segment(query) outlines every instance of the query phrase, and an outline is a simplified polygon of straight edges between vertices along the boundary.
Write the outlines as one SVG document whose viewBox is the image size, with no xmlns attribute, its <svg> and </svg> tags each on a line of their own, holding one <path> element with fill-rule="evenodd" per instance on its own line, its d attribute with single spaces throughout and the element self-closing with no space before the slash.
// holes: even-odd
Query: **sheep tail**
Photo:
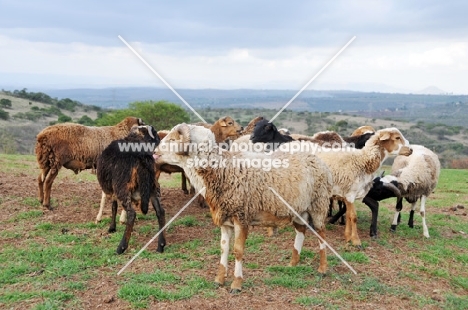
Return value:
<svg viewBox="0 0 468 310">
<path fill-rule="evenodd" d="M 154 162 L 149 164 L 145 162 L 139 166 L 138 171 L 138 182 L 140 190 L 141 204 L 141 210 L 143 214 L 147 214 L 149 207 L 149 203 L 151 194 L 155 187 L 154 184 L 154 174 L 155 176 L 154 167 Z"/>
</svg>

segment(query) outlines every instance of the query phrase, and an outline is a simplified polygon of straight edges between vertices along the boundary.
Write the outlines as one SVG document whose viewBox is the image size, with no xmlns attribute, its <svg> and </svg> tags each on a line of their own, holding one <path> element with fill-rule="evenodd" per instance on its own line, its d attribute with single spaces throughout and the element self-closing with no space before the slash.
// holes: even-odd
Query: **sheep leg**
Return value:
<svg viewBox="0 0 468 310">
<path fill-rule="evenodd" d="M 225 282 L 227 276 L 228 264 L 229 246 L 233 231 L 233 227 L 225 223 L 225 224 L 221 226 L 221 239 L 220 243 L 221 249 L 221 257 L 217 275 L 215 278 L 215 284 L 219 286 L 223 286 Z"/>
<path fill-rule="evenodd" d="M 361 246 L 361 242 L 358 235 L 357 230 L 357 216 L 355 208 L 354 203 L 349 201 L 346 198 L 344 201 L 346 205 L 346 215 L 345 234 L 345 238 L 346 242 L 347 242 L 351 241 L 352 245 L 359 247 Z"/>
<path fill-rule="evenodd" d="M 425 206 L 426 196 L 423 195 L 421 198 L 421 202 L 420 213 L 422 217 L 423 231 L 424 236 L 427 238 L 431 237 L 429 235 L 428 228 L 426 224 L 425 215 Z"/>
<path fill-rule="evenodd" d="M 154 209 L 156 213 L 158 220 L 159 232 L 165 226 L 166 222 L 165 215 L 165 211 L 161 204 L 160 199 L 152 194 L 151 201 Z M 164 248 L 166 244 L 165 235 L 165 231 L 163 231 L 159 234 L 158 241 L 157 252 L 162 253 L 164 252 Z"/>
<path fill-rule="evenodd" d="M 59 168 L 51 168 L 44 181 L 44 192 L 43 207 L 49 210 L 52 210 L 50 203 L 51 188 L 54 180 L 58 174 Z"/>
<path fill-rule="evenodd" d="M 49 168 L 44 168 L 40 174 L 39 174 L 38 178 L 39 196 L 40 203 L 42 204 L 44 200 L 44 182 L 50 170 Z"/>
<path fill-rule="evenodd" d="M 293 222 L 293 225 L 296 233 L 294 245 L 292 253 L 291 262 L 290 260 L 289 266 L 296 266 L 298 263 L 300 259 L 300 255 L 305 237 L 306 226 L 295 222 Z"/>
<path fill-rule="evenodd" d="M 114 233 L 116 230 L 116 217 L 118 204 L 116 200 L 114 199 L 113 198 L 112 205 L 112 210 L 111 221 L 110 226 L 108 230 L 109 233 Z"/>
<path fill-rule="evenodd" d="M 132 207 L 130 198 L 124 204 L 124 208 L 126 209 L 127 215 L 127 219 L 126 228 L 122 239 L 118 247 L 117 248 L 117 254 L 122 254 L 128 247 L 129 241 L 133 230 L 134 222 L 136 217 L 136 213 L 134 209 Z"/>
<path fill-rule="evenodd" d="M 319 273 L 324 274 L 326 273 L 328 266 L 327 258 L 326 253 L 326 245 L 319 240 L 319 250 L 320 264 L 318 270 Z M 323 226 L 317 230 L 318 234 L 322 237 L 323 240 L 327 240 L 325 238 L 325 227 Z"/>
<path fill-rule="evenodd" d="M 364 203 L 370 208 L 372 215 L 372 217 L 370 229 L 370 237 L 375 239 L 378 236 L 377 229 L 378 214 L 379 208 L 379 203 L 373 199 L 366 196 L 363 200 Z"/>
<path fill-rule="evenodd" d="M 339 210 L 340 215 L 341 213 L 340 219 L 340 223 L 338 224 L 342 225 L 345 225 L 345 217 L 343 216 L 346 211 L 346 208 L 344 203 L 340 200 L 338 202 Z"/>
<path fill-rule="evenodd" d="M 391 231 L 394 232 L 396 231 L 396 228 L 399 222 L 400 215 L 400 211 L 396 211 L 394 215 L 393 221 L 391 227 Z"/>
<path fill-rule="evenodd" d="M 243 278 L 242 267 L 242 260 L 244 252 L 245 244 L 246 239 L 248 234 L 248 227 L 241 224 L 236 217 L 234 220 L 234 235 L 235 233 L 234 250 L 235 262 L 234 279 L 231 284 L 231 288 L 230 293 L 237 293 L 241 291 L 242 287 Z"/>
<path fill-rule="evenodd" d="M 119 221 L 121 224 L 125 224 L 127 221 L 127 212 L 123 209 L 121 212 L 120 219 L 119 217 Z"/>
<path fill-rule="evenodd" d="M 415 202 L 411 204 L 410 217 L 409 215 L 408 225 L 410 228 L 414 228 L 414 214 L 416 207 L 416 202 Z"/>
<path fill-rule="evenodd" d="M 394 217 L 390 230 L 395 233 L 397 225 L 400 223 L 401 216 L 400 218 L 400 213 L 402 209 L 402 202 L 403 198 L 401 197 L 399 197 L 398 199 L 397 197 L 396 212 L 394 215 Z"/>
<path fill-rule="evenodd" d="M 330 224 L 335 224 L 337 220 L 341 218 L 340 223 L 340 225 L 345 225 L 345 221 L 343 216 L 346 212 L 346 206 L 345 204 L 344 206 L 342 201 L 338 201 L 339 209 L 337 213 L 327 222 Z"/>
<path fill-rule="evenodd" d="M 100 208 L 98 213 L 96 217 L 95 223 L 98 224 L 102 219 L 103 210 L 105 206 L 106 200 L 106 195 L 103 191 L 102 193 L 100 205 Z"/>
<path fill-rule="evenodd" d="M 188 194 L 187 185 L 187 181 L 186 176 L 184 172 L 182 172 L 181 175 L 181 187 L 184 193 L 184 194 Z"/>
</svg>

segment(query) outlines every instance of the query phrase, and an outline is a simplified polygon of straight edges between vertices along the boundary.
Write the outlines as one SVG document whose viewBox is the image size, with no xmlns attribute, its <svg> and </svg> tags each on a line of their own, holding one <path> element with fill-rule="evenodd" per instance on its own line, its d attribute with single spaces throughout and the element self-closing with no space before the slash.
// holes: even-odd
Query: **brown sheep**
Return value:
<svg viewBox="0 0 468 310">
<path fill-rule="evenodd" d="M 73 170 L 76 174 L 85 169 L 95 168 L 97 158 L 101 153 L 112 141 L 126 137 L 133 125 L 145 125 L 141 119 L 133 117 L 127 117 L 121 122 L 114 126 L 94 127 L 83 126 L 79 124 L 67 123 L 50 126 L 42 130 L 37 136 L 35 150 L 37 161 L 41 170 L 39 177 L 38 175 L 39 197 L 42 204 L 45 209 L 51 210 L 50 201 L 51 188 L 54 180 L 62 167 Z"/>
</svg>

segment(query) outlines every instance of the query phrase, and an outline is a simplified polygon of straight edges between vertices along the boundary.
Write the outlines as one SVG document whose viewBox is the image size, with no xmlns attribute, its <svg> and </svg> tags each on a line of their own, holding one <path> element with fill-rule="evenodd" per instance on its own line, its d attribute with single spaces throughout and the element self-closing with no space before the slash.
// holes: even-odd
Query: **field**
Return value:
<svg viewBox="0 0 468 310">
<path fill-rule="evenodd" d="M 318 262 L 317 254 L 318 244 L 312 234 L 307 234 L 300 262 L 297 267 L 288 267 L 294 238 L 292 228 L 282 229 L 276 237 L 267 237 L 265 229 L 253 228 L 250 233 L 244 258 L 244 287 L 240 294 L 232 295 L 228 293 L 234 262 L 232 254 L 229 261 L 230 270 L 227 287 L 215 288 L 213 282 L 219 259 L 219 229 L 212 224 L 209 212 L 193 203 L 173 222 L 167 233 L 167 246 L 164 254 L 155 253 L 156 245 L 152 244 L 118 277 L 117 272 L 156 234 L 157 224 L 153 211 L 139 217 L 127 252 L 119 256 L 114 253 L 125 228 L 120 224 L 116 234 L 108 234 L 110 207 L 105 210 L 103 222 L 95 225 L 94 220 L 99 207 L 100 191 L 95 176 L 86 171 L 76 175 L 69 171 L 61 170 L 51 192 L 54 211 L 44 213 L 37 199 L 37 176 L 39 172 L 33 155 L 0 155 L 0 309 L 63 309 L 131 309 L 136 308 L 177 309 L 277 309 L 284 307 L 291 309 L 468 309 L 468 204 L 468 171 L 443 169 L 438 187 L 427 203 L 427 221 L 431 238 L 424 239 L 419 215 L 415 214 L 415 228 L 411 229 L 405 224 L 408 218 L 408 203 L 402 212 L 402 223 L 394 234 L 389 231 L 395 201 L 390 200 L 383 203 L 379 215 L 379 239 L 369 239 L 370 213 L 365 205 L 357 203 L 359 233 L 365 249 L 360 250 L 345 245 L 343 237 L 344 226 L 328 225 L 327 237 L 329 242 L 357 271 L 357 275 L 353 274 L 328 250 L 329 272 L 323 277 L 317 274 Z M 171 219 L 192 196 L 183 194 L 179 187 L 179 175 L 162 175 L 162 202 L 166 209 L 167 220 Z"/>
</svg>

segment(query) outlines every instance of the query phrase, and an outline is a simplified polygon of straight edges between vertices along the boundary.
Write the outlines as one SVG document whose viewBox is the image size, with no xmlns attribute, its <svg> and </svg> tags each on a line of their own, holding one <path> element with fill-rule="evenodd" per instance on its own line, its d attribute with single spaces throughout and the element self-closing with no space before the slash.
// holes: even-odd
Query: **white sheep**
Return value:
<svg viewBox="0 0 468 310">
<path fill-rule="evenodd" d="M 38 134 L 36 140 L 35 152 L 41 172 L 38 177 L 39 195 L 40 201 L 45 209 L 50 209 L 50 197 L 52 184 L 62 166 L 73 171 L 77 174 L 82 170 L 95 168 L 97 158 L 102 152 L 112 141 L 126 137 L 133 125 L 145 125 L 141 119 L 133 117 L 128 117 L 114 126 L 90 127 L 72 123 L 59 124 L 47 127 Z"/>
<path fill-rule="evenodd" d="M 429 232 L 426 224 L 425 213 L 425 203 L 427 198 L 433 191 L 437 185 L 440 172 L 440 163 L 438 157 L 435 153 L 423 146 L 419 145 L 411 145 L 413 152 L 410 156 L 397 156 L 392 166 L 391 174 L 381 178 L 380 181 L 374 181 L 373 187 L 367 195 L 377 201 L 391 197 L 397 197 L 396 212 L 390 230 L 395 231 L 400 219 L 400 212 L 402 209 L 402 201 L 404 197 L 411 205 L 410 217 L 408 224 L 412 229 L 413 223 L 414 211 L 416 207 L 416 203 L 420 198 L 420 212 L 422 219 L 423 235 L 429 239 Z"/>
<path fill-rule="evenodd" d="M 346 211 L 345 238 L 346 242 L 351 241 L 353 245 L 357 246 L 361 245 L 357 230 L 357 217 L 354 202 L 355 200 L 364 198 L 371 187 L 374 174 L 381 166 L 384 160 L 390 155 L 410 155 L 412 150 L 408 147 L 409 143 L 397 128 L 387 128 L 377 131 L 366 143 L 362 149 L 347 148 L 337 149 L 330 151 L 323 149 L 315 154 L 324 161 L 330 169 L 333 175 L 334 186 L 333 187 L 333 196 L 343 201 L 346 206 Z"/>
<path fill-rule="evenodd" d="M 332 198 L 341 200 L 345 203 L 347 211 L 346 214 L 345 238 L 346 242 L 351 241 L 354 246 L 362 245 L 357 232 L 357 219 L 354 204 L 355 199 L 364 198 L 364 197 L 372 185 L 373 174 L 378 170 L 383 162 L 390 154 L 397 155 L 401 152 L 404 155 L 408 155 L 412 152 L 408 147 L 402 148 L 409 144 L 398 129 L 394 128 L 386 128 L 378 131 L 369 138 L 362 149 L 358 149 L 350 147 L 328 148 L 320 147 L 315 143 L 309 143 L 306 141 L 293 141 L 288 143 L 291 149 L 300 149 L 305 152 L 304 147 L 309 146 L 308 152 L 313 152 L 326 163 L 332 172 L 334 185 Z M 265 142 L 270 143 L 283 140 L 289 136 L 281 136 L 277 131 L 274 125 L 265 120 L 258 123 L 251 137 L 253 142 Z"/>
<path fill-rule="evenodd" d="M 296 236 L 290 265 L 294 266 L 298 263 L 306 228 L 302 221 L 294 216 L 293 212 L 270 191 L 269 187 L 275 189 L 283 199 L 299 213 L 302 218 L 306 220 L 311 217 L 315 228 L 323 239 L 325 235 L 325 224 L 332 185 L 331 173 L 322 161 L 312 154 L 291 154 L 274 152 L 270 155 L 247 152 L 233 152 L 222 150 L 216 145 L 213 133 L 203 127 L 184 124 L 180 124 L 172 129 L 170 133 L 163 139 L 154 154 L 157 163 L 168 163 L 182 167 L 197 189 L 205 189 L 202 193 L 209 207 L 214 224 L 221 227 L 221 259 L 215 282 L 223 286 L 227 275 L 227 266 L 230 236 L 235 235 L 234 249 L 235 261 L 234 280 L 231 285 L 231 292 L 240 291 L 243 279 L 242 270 L 242 259 L 249 226 L 263 226 L 270 227 L 283 226 L 292 222 L 296 231 Z M 320 264 L 318 271 L 323 274 L 327 268 L 325 245 L 319 241 L 320 249 Z M 265 169 L 267 162 L 271 164 L 271 170 Z M 252 166 L 248 167 L 249 162 Z"/>
</svg>

